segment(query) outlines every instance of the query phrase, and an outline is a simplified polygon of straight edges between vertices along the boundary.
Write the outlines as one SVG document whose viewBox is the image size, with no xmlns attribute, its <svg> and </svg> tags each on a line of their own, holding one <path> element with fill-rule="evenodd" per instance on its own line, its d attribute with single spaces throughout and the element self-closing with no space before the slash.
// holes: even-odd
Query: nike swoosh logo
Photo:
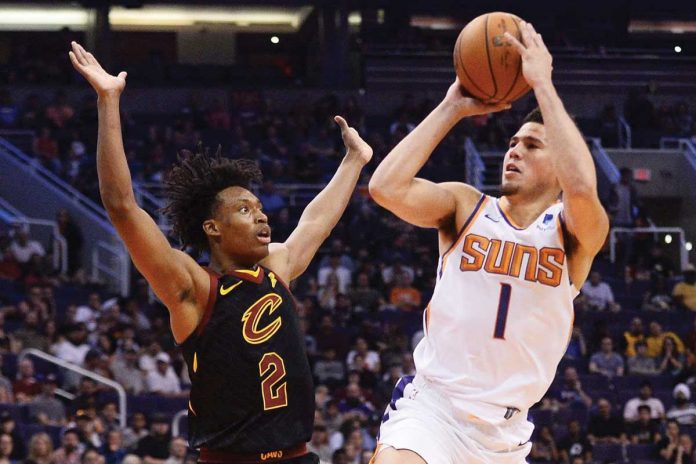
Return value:
<svg viewBox="0 0 696 464">
<path fill-rule="evenodd" d="M 496 223 L 497 223 L 501 220 L 498 218 L 494 218 L 487 214 L 483 215 L 490 220 Z"/>
<path fill-rule="evenodd" d="M 220 295 L 224 296 L 228 294 L 243 282 L 241 280 L 235 284 L 231 285 L 230 287 L 226 288 L 223 286 L 220 287 Z"/>
</svg>

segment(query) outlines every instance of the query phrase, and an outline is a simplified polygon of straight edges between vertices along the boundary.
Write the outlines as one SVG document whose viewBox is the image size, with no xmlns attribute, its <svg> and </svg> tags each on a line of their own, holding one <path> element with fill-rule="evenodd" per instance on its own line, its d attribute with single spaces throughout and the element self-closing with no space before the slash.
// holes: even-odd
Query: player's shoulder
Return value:
<svg viewBox="0 0 696 464">
<path fill-rule="evenodd" d="M 484 196 L 480 191 L 471 185 L 460 182 L 444 182 L 437 185 L 450 192 L 455 198 L 457 209 L 457 214 L 470 215 Z"/>
</svg>

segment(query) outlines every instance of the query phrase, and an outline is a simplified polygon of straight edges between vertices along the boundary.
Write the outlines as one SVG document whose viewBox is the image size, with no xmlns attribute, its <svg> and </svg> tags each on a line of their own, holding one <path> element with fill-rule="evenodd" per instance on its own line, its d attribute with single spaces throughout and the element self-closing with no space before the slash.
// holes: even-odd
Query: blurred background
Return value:
<svg viewBox="0 0 696 464">
<path fill-rule="evenodd" d="M 435 231 L 412 228 L 377 206 L 367 192 L 368 177 L 384 156 L 428 114 L 453 80 L 452 47 L 461 28 L 473 18 L 488 11 L 509 11 L 536 25 L 554 56 L 554 83 L 590 146 L 596 165 L 601 199 L 612 219 L 612 231 L 576 304 L 575 328 L 555 383 L 529 416 L 536 426 L 532 462 L 670 462 L 691 460 L 696 432 L 696 406 L 690 399 L 696 379 L 696 273 L 691 263 L 696 230 L 696 12 L 692 1 L 614 1 L 554 2 L 407 0 L 349 1 L 93 1 L 0 2 L 0 409 L 0 459 L 34 462 L 143 462 L 196 460 L 183 443 L 188 379 L 182 358 L 170 335 L 167 313 L 132 266 L 99 200 L 95 161 L 97 125 L 95 93 L 73 69 L 66 54 L 73 39 L 85 45 L 110 72 L 129 71 L 122 103 L 123 138 L 138 200 L 168 234 L 170 227 L 158 211 L 166 204 L 161 183 L 179 150 L 221 146 L 223 156 L 252 158 L 262 166 L 265 181 L 254 188 L 270 217 L 274 240 L 281 241 L 292 231 L 305 205 L 322 189 L 340 162 L 344 152 L 333 115 L 342 114 L 372 146 L 375 152 L 345 215 L 306 274 L 293 284 L 317 389 L 316 429 L 311 445 L 325 463 L 368 463 L 383 410 L 398 376 L 416 372 L 410 352 L 422 336 L 422 312 L 434 288 L 437 252 Z M 535 102 L 531 93 L 505 112 L 465 119 L 442 142 L 420 175 L 436 181 L 464 181 L 493 196 L 498 192 L 502 159 L 509 138 Z"/>
</svg>

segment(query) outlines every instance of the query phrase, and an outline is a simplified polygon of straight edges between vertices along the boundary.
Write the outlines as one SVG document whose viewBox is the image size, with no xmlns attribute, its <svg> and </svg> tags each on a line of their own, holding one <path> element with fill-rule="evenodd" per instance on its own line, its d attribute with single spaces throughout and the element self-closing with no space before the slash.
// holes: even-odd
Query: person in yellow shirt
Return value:
<svg viewBox="0 0 696 464">
<path fill-rule="evenodd" d="M 693 264 L 689 263 L 683 272 L 684 280 L 681 282 L 675 285 L 672 294 L 677 305 L 685 307 L 690 310 L 696 311 L 696 268 Z"/>
<path fill-rule="evenodd" d="M 636 343 L 645 341 L 645 337 L 643 323 L 639 317 L 636 317 L 631 320 L 629 330 L 624 332 L 625 349 L 624 353 L 627 358 L 635 357 L 636 353 L 636 349 L 635 347 Z"/>
<path fill-rule="evenodd" d="M 661 326 L 658 322 L 654 321 L 649 324 L 649 330 L 650 334 L 646 337 L 647 355 L 654 358 L 658 357 L 662 352 L 664 340 L 667 336 L 671 337 L 676 345 L 676 349 L 678 353 L 683 353 L 685 349 L 684 343 L 676 333 L 669 331 L 663 331 Z"/>
</svg>

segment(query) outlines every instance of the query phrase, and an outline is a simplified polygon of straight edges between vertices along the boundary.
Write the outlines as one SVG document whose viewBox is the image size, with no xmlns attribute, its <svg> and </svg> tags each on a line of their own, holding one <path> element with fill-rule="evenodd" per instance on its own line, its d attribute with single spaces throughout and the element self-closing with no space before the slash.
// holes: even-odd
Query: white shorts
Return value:
<svg viewBox="0 0 696 464">
<path fill-rule="evenodd" d="M 480 421 L 458 419 L 450 402 L 436 390 L 434 386 L 421 376 L 403 378 L 398 381 L 392 396 L 392 401 L 388 405 L 381 424 L 376 455 L 385 448 L 405 449 L 415 452 L 429 464 L 471 464 L 486 463 L 515 464 L 526 463 L 525 459 L 531 449 L 530 439 L 534 426 L 526 420 L 526 411 L 515 414 L 508 420 L 497 426 Z"/>
</svg>

